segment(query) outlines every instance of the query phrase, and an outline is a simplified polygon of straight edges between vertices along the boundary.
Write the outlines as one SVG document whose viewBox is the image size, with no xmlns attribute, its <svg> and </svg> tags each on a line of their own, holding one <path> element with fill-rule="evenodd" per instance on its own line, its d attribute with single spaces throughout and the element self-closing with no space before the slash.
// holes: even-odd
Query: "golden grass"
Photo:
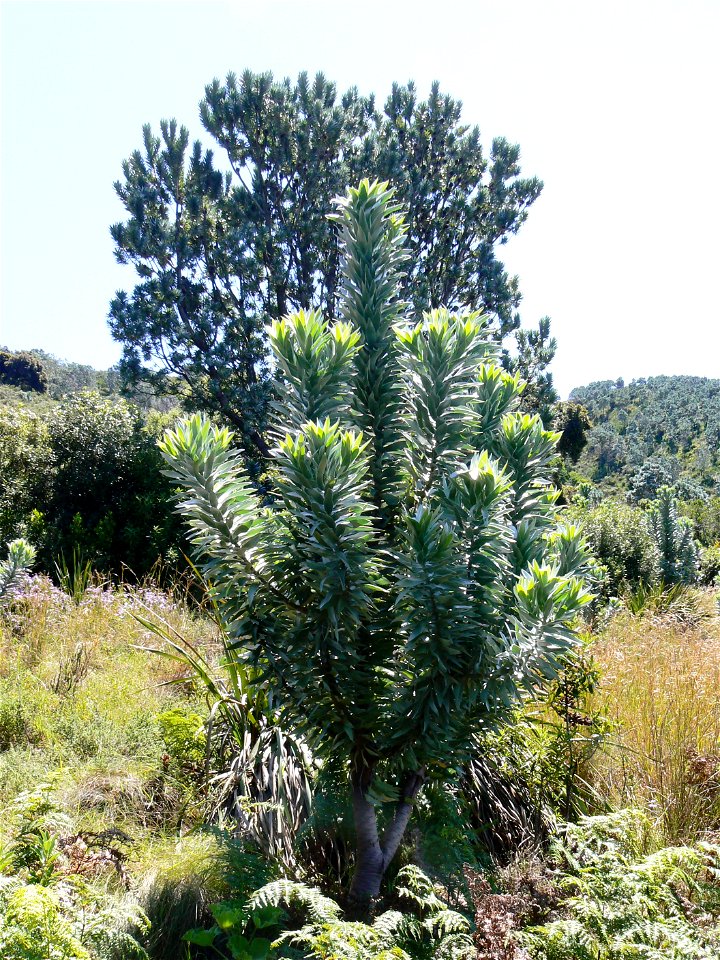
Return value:
<svg viewBox="0 0 720 960">
<path fill-rule="evenodd" d="M 720 621 L 714 614 L 687 626 L 677 620 L 670 611 L 666 617 L 619 615 L 593 646 L 593 653 L 602 668 L 602 680 L 597 695 L 608 715 L 617 725 L 612 745 L 595 758 L 593 765 L 595 785 L 614 807 L 639 806 L 650 812 L 666 843 L 684 842 L 720 830 Z"/>
</svg>

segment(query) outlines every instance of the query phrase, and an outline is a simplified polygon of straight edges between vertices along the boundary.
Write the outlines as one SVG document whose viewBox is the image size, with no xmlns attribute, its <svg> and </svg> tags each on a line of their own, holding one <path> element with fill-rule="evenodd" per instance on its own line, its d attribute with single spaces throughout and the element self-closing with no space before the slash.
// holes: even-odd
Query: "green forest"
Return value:
<svg viewBox="0 0 720 960">
<path fill-rule="evenodd" d="M 38 349 L 0 352 L 0 955 L 7 960 L 616 960 L 718 960 L 720 938 L 720 380 L 678 375 L 590 383 L 559 399 L 550 370 L 557 346 L 547 316 L 531 328 L 520 320 L 520 285 L 500 260 L 504 242 L 522 228 L 544 184 L 521 173 L 518 146 L 498 137 L 487 151 L 456 100 L 434 85 L 424 100 L 412 84 L 395 84 L 384 103 L 302 73 L 296 82 L 248 72 L 208 84 L 200 108 L 203 144 L 174 120 L 143 128 L 141 146 L 118 164 L 123 221 L 107 226 L 129 284 L 109 302 L 108 322 L 123 359 L 108 371 L 72 363 Z"/>
</svg>

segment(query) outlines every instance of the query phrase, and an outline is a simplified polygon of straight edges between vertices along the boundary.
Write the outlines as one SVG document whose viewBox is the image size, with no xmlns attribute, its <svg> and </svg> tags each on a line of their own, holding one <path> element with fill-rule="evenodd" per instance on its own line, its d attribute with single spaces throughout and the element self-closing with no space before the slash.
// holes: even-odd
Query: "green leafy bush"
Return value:
<svg viewBox="0 0 720 960">
<path fill-rule="evenodd" d="M 701 551 L 699 565 L 698 578 L 701 585 L 706 586 L 712 586 L 717 585 L 717 580 L 720 573 L 720 545 L 715 545 L 706 548 Z"/>
<path fill-rule="evenodd" d="M 0 349 L 0 383 L 19 387 L 23 389 L 42 393 L 47 390 L 48 378 L 39 359 L 31 354 L 23 352 L 14 354 Z"/>
<path fill-rule="evenodd" d="M 52 472 L 52 456 L 48 439 L 48 426 L 46 417 L 24 408 L 24 407 L 0 407 L 0 541 L 6 542 L 24 534 L 30 536 L 28 526 L 33 510 L 47 503 Z M 40 542 L 34 536 L 33 542 Z"/>
<path fill-rule="evenodd" d="M 26 695 L 27 691 L 20 688 L 18 684 L 0 677 L 0 751 L 5 751 L 16 745 L 23 745 L 35 743 L 38 738 L 38 732 L 34 722 L 32 700 Z"/>
<path fill-rule="evenodd" d="M 85 391 L 67 398 L 41 416 L 22 410 L 0 409 L 0 536 L 10 538 L 26 532 L 37 543 L 39 566 L 46 572 L 56 577 L 56 565 L 69 567 L 91 563 L 94 568 L 116 573 L 127 569 L 139 576 L 147 572 L 160 556 L 169 555 L 181 542 L 181 527 L 167 506 L 171 488 L 160 473 L 161 460 L 155 444 L 156 437 L 167 421 L 154 415 L 147 424 L 139 410 L 120 398 Z"/>
<path fill-rule="evenodd" d="M 157 721 L 167 751 L 168 759 L 174 761 L 183 770 L 196 771 L 202 768 L 205 761 L 207 746 L 206 722 L 207 718 L 184 706 L 177 706 L 158 715 Z"/>
<path fill-rule="evenodd" d="M 594 788 L 591 761 L 607 741 L 613 728 L 604 708 L 593 696 L 600 683 L 600 671 L 587 640 L 566 657 L 561 673 L 538 699 L 517 710 L 509 722 L 480 738 L 477 749 L 465 767 L 463 794 L 466 800 L 465 825 L 471 827 L 496 862 L 505 863 L 517 855 L 518 850 L 539 847 L 546 843 L 557 821 L 578 819 L 581 815 L 607 810 L 607 804 Z M 472 858 L 466 855 L 466 861 L 472 865 Z"/>
<path fill-rule="evenodd" d="M 594 508 L 581 511 L 576 508 L 570 513 L 581 522 L 583 531 L 594 557 L 606 568 L 607 576 L 602 588 L 606 597 L 617 596 L 642 584 L 654 583 L 660 577 L 660 558 L 658 548 L 649 530 L 645 513 L 639 508 L 611 500 L 605 500 Z"/>
<path fill-rule="evenodd" d="M 687 517 L 693 522 L 695 533 L 700 544 L 707 547 L 720 543 L 720 497 L 715 496 L 704 499 L 692 499 L 684 501 L 681 499 L 678 503 L 678 510 L 681 515 Z"/>
<path fill-rule="evenodd" d="M 628 499 L 633 503 L 637 504 L 642 501 L 655 499 L 660 489 L 665 486 L 672 486 L 678 477 L 680 470 L 680 465 L 678 461 L 667 456 L 652 456 L 643 461 L 631 477 L 628 486 Z"/>
</svg>

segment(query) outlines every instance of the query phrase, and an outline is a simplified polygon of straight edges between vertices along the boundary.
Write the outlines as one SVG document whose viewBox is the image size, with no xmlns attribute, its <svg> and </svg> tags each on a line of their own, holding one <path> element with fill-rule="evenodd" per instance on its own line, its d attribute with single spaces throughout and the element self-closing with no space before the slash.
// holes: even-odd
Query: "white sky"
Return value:
<svg viewBox="0 0 720 960">
<path fill-rule="evenodd" d="M 125 157 L 141 143 L 141 124 L 174 116 L 210 147 L 196 111 L 206 83 L 234 69 L 272 70 L 278 77 L 321 70 L 343 90 L 352 84 L 384 101 L 393 81 L 415 80 L 422 95 L 437 78 L 443 90 L 464 102 L 464 121 L 479 125 L 486 147 L 497 134 L 520 144 L 523 173 L 543 178 L 546 186 L 519 235 L 503 249 L 505 264 L 520 276 L 526 324 L 548 313 L 560 347 L 553 368 L 560 391 L 594 380 L 681 373 L 720 377 L 720 240 L 720 0 L 602 0 L 501 0 L 359 3 L 277 0 L 225 3 L 2 2 L 1 242 L 0 342 L 14 349 L 40 347 L 70 360 L 105 368 L 120 357 L 104 320 L 115 289 L 133 287 L 134 271 L 115 265 L 108 226 L 124 215 L 112 187 Z"/>
</svg>

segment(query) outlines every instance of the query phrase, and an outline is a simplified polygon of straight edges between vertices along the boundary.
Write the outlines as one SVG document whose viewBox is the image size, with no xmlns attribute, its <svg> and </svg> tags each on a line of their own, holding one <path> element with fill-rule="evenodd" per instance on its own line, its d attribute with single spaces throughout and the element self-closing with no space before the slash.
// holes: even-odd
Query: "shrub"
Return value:
<svg viewBox="0 0 720 960">
<path fill-rule="evenodd" d="M 145 852 L 142 875 L 135 891 L 137 900 L 150 922 L 150 928 L 141 940 L 152 960 L 176 960 L 187 957 L 187 945 L 182 938 L 189 930 L 211 921 L 210 905 L 224 899 L 245 902 L 256 889 L 277 878 L 276 866 L 259 851 L 240 840 L 227 829 L 189 831 L 181 839 L 173 838 L 172 844 L 154 839 Z"/>
<path fill-rule="evenodd" d="M 75 549 L 100 569 L 118 572 L 126 567 L 138 575 L 147 571 L 158 558 L 177 542 L 179 528 L 166 506 L 170 486 L 159 474 L 159 462 L 154 436 L 145 430 L 140 413 L 123 400 L 102 398 L 97 394 L 84 392 L 64 401 L 49 418 L 48 439 L 55 465 L 50 498 L 44 510 L 49 526 L 45 549 L 46 554 L 71 556 Z"/>
<path fill-rule="evenodd" d="M 607 810 L 607 801 L 593 785 L 592 760 L 607 744 L 614 726 L 607 716 L 607 709 L 595 696 L 600 684 L 601 670 L 591 653 L 590 641 L 586 641 L 565 658 L 562 671 L 540 698 L 527 704 L 496 732 L 484 735 L 466 768 L 463 791 L 467 801 L 467 820 L 497 862 L 505 863 L 517 855 L 518 850 L 541 847 L 547 840 L 557 820 L 575 820 L 583 814 Z"/>
<path fill-rule="evenodd" d="M 22 352 L 15 354 L 0 350 L 0 384 L 5 384 L 36 392 L 42 393 L 47 390 L 48 380 L 42 364 L 37 357 Z"/>
<path fill-rule="evenodd" d="M 46 418 L 23 408 L 0 408 L 0 541 L 5 542 L 23 534 L 31 535 L 27 527 L 34 509 L 47 503 L 50 490 L 49 486 L 52 475 L 52 455 L 48 440 L 48 428 Z M 40 542 L 37 537 L 32 537 L 35 544 Z"/>
<path fill-rule="evenodd" d="M 167 421 L 154 416 L 151 428 L 146 425 L 139 410 L 118 397 L 107 398 L 86 390 L 63 401 L 42 417 L 22 411 L 2 411 L 0 417 L 0 529 L 8 538 L 26 532 L 37 542 L 40 568 L 55 577 L 56 565 L 68 567 L 90 563 L 94 568 L 118 574 L 128 569 L 138 577 L 146 573 L 160 556 L 168 556 L 182 543 L 181 526 L 167 506 L 171 489 L 160 473 L 161 460 L 154 440 Z"/>
<path fill-rule="evenodd" d="M 678 504 L 678 510 L 681 515 L 687 517 L 693 522 L 698 540 L 702 545 L 707 547 L 720 543 L 720 497 L 714 496 L 707 499 L 694 499 L 686 501 L 680 500 Z"/>
<path fill-rule="evenodd" d="M 39 737 L 32 713 L 33 704 L 26 695 L 27 691 L 20 689 L 18 684 L 9 682 L 4 677 L 0 681 L 0 751 L 7 751 L 13 746 L 22 746 L 36 742 Z"/>
<path fill-rule="evenodd" d="M 617 596 L 641 584 L 651 584 L 660 577 L 660 558 L 658 548 L 649 531 L 645 513 L 638 508 L 611 500 L 605 500 L 594 508 L 581 512 L 576 510 L 571 514 L 581 520 L 583 532 L 594 556 L 607 570 L 607 578 L 602 589 L 606 596 Z"/>
<path fill-rule="evenodd" d="M 628 488 L 628 499 L 633 503 L 639 503 L 644 500 L 652 500 L 656 498 L 660 489 L 665 486 L 672 486 L 678 477 L 680 470 L 680 464 L 677 459 L 666 456 L 651 456 L 646 459 L 630 478 Z"/>
<path fill-rule="evenodd" d="M 704 586 L 712 586 L 717 585 L 717 579 L 720 574 L 720 544 L 708 547 L 701 551 L 698 576 L 700 584 Z"/>
</svg>

